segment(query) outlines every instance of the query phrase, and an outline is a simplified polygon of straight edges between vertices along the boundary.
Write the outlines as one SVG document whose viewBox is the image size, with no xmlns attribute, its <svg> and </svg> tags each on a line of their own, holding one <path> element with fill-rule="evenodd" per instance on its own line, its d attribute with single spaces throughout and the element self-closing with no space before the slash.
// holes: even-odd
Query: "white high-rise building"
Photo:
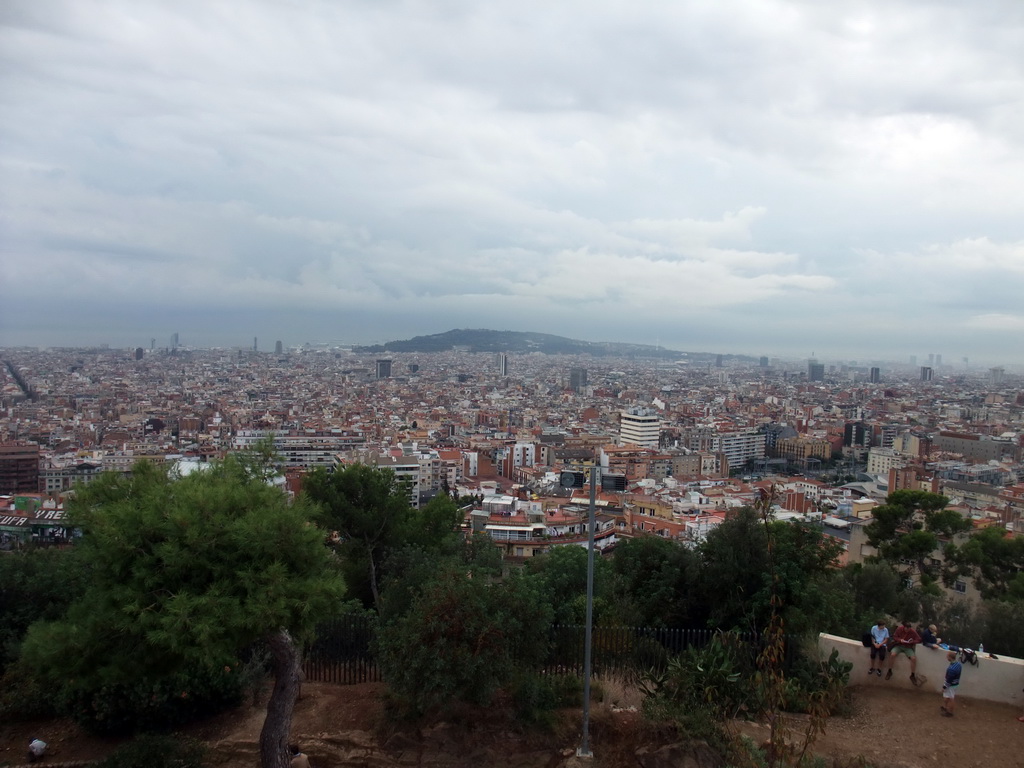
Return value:
<svg viewBox="0 0 1024 768">
<path fill-rule="evenodd" d="M 730 467 L 742 467 L 748 460 L 765 458 L 765 434 L 761 433 L 756 430 L 751 429 L 733 432 L 719 433 L 717 449 L 727 456 Z"/>
<path fill-rule="evenodd" d="M 630 443 L 649 448 L 658 448 L 660 444 L 661 419 L 657 412 L 641 408 L 633 408 L 620 413 L 620 434 L 619 445 Z"/>
</svg>

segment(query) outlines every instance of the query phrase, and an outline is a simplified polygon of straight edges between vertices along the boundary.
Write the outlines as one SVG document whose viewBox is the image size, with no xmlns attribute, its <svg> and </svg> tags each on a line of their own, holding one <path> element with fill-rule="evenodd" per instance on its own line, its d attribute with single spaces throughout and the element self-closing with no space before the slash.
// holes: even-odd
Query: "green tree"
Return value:
<svg viewBox="0 0 1024 768">
<path fill-rule="evenodd" d="M 468 577 L 485 581 L 492 580 L 501 575 L 501 554 L 487 535 L 477 533 L 467 540 L 459 536 L 452 541 L 446 541 L 447 546 L 431 549 L 420 543 L 408 544 L 388 556 L 386 570 L 381 589 L 381 604 L 379 614 L 382 620 L 389 621 L 405 614 L 425 586 L 437 577 L 438 573 L 448 570 L 461 572 Z"/>
<path fill-rule="evenodd" d="M 678 543 L 653 534 L 628 539 L 617 546 L 612 564 L 616 577 L 616 591 L 619 619 L 625 626 L 658 627 L 684 627 L 694 620 L 693 594 L 699 568 L 699 560 L 695 551 Z"/>
<path fill-rule="evenodd" d="M 713 530 L 699 548 L 701 563 L 699 592 L 710 627 L 758 632 L 766 628 L 772 613 L 772 569 L 768 549 L 769 532 L 774 540 L 774 570 L 777 581 L 774 590 L 779 612 L 793 623 L 786 628 L 791 632 L 819 629 L 833 621 L 823 582 L 831 578 L 838 566 L 841 545 L 817 529 L 789 522 L 763 522 L 756 510 L 745 508 Z"/>
<path fill-rule="evenodd" d="M 497 690 L 511 682 L 520 665 L 545 656 L 551 620 L 551 608 L 532 580 L 518 576 L 497 584 L 468 576 L 462 569 L 446 568 L 425 585 L 408 610 L 396 619 L 384 623 L 379 630 L 377 644 L 380 662 L 390 689 L 409 710 L 417 714 L 442 711 L 460 703 L 487 704 Z"/>
<path fill-rule="evenodd" d="M 970 522 L 954 511 L 944 509 L 949 500 L 945 496 L 924 491 L 904 489 L 889 494 L 885 504 L 873 509 L 873 521 L 865 529 L 869 544 L 877 549 L 879 558 L 889 563 L 908 579 L 917 573 L 926 588 L 934 583 L 940 574 L 940 567 L 932 562 L 932 556 L 939 547 L 942 540 L 971 529 Z"/>
<path fill-rule="evenodd" d="M 69 504 L 70 522 L 83 532 L 78 546 L 90 569 L 90 585 L 61 621 L 34 624 L 24 643 L 22 661 L 40 672 L 52 687 L 72 694 L 113 685 L 128 690 L 169 679 L 186 670 L 230 671 L 242 650 L 261 640 L 269 646 L 275 681 L 260 739 L 263 768 L 284 768 L 288 762 L 287 745 L 293 708 L 299 685 L 300 642 L 339 605 L 344 585 L 331 563 L 322 532 L 310 523 L 313 511 L 305 502 L 289 504 L 283 492 L 265 482 L 263 464 L 230 457 L 180 479 L 151 464 L 139 462 L 129 478 L 109 473 L 78 492 Z"/>
<path fill-rule="evenodd" d="M 60 619 L 69 605 L 82 594 L 88 581 L 88 571 L 75 549 L 46 549 L 30 548 L 26 550 L 0 554 L 0 674 L 17 657 L 20 644 L 30 625 L 36 621 Z"/>
<path fill-rule="evenodd" d="M 534 579 L 548 602 L 555 607 L 554 621 L 559 624 L 585 624 L 588 549 L 577 545 L 555 546 L 547 554 L 527 560 L 527 573 Z M 611 588 L 611 565 L 595 552 L 593 621 L 599 625 L 607 612 Z"/>
<path fill-rule="evenodd" d="M 980 590 L 983 598 L 1024 600 L 1024 538 L 1009 536 L 1006 530 L 997 526 L 991 526 L 974 534 L 961 546 L 948 545 L 945 552 L 948 569 L 945 579 L 949 585 L 958 578 L 965 577 L 973 578 L 975 586 Z"/>
<path fill-rule="evenodd" d="M 401 546 L 405 542 L 413 512 L 404 488 L 397 482 L 393 471 L 362 464 L 353 464 L 329 473 L 323 468 L 315 469 L 305 480 L 302 488 L 305 495 L 321 506 L 319 521 L 329 530 L 338 532 L 337 549 L 343 559 L 346 579 L 351 593 L 379 611 L 381 606 L 381 571 L 388 554 Z"/>
</svg>

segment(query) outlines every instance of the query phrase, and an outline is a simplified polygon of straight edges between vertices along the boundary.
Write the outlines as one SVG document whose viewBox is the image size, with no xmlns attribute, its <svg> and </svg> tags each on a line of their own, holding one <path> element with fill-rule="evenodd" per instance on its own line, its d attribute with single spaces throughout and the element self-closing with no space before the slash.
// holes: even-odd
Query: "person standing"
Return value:
<svg viewBox="0 0 1024 768">
<path fill-rule="evenodd" d="M 960 681 L 962 666 L 955 651 L 947 651 L 947 660 L 950 662 L 946 670 L 942 693 L 943 697 L 943 703 L 941 707 L 943 716 L 950 717 L 954 716 L 955 698 Z"/>
<path fill-rule="evenodd" d="M 870 654 L 872 666 L 869 671 L 869 675 L 873 673 L 880 677 L 882 673 L 881 666 L 885 659 L 888 648 L 889 632 L 885 621 L 880 619 L 870 630 L 872 644 Z M 874 666 L 877 658 L 878 667 Z"/>
<path fill-rule="evenodd" d="M 911 671 L 910 680 L 916 687 L 920 684 L 916 675 L 916 646 L 921 643 L 921 637 L 909 620 L 904 619 L 893 635 L 894 642 L 885 678 L 887 680 L 891 679 L 894 663 L 897 656 L 902 654 L 909 659 Z"/>
</svg>

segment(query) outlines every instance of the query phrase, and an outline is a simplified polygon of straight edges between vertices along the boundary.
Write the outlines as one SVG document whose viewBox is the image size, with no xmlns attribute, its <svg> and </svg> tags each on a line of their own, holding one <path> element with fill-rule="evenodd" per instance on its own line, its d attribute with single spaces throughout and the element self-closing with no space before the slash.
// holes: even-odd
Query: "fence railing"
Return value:
<svg viewBox="0 0 1024 768">
<path fill-rule="evenodd" d="M 706 647 L 716 635 L 721 635 L 724 641 L 749 651 L 751 663 L 763 645 L 761 636 L 753 633 L 719 632 L 715 630 L 613 627 L 595 627 L 592 636 L 592 671 L 598 675 L 614 671 L 643 670 L 663 670 L 671 659 L 692 648 L 699 649 Z M 382 681 L 382 675 L 373 653 L 373 641 L 376 631 L 376 622 L 372 616 L 358 615 L 325 622 L 318 628 L 316 640 L 306 652 L 303 663 L 305 680 L 345 684 Z M 553 626 L 547 651 L 520 660 L 546 675 L 562 674 L 579 676 L 583 675 L 585 626 L 580 625 Z M 783 666 L 788 672 L 798 653 L 799 637 L 786 636 Z"/>
<path fill-rule="evenodd" d="M 381 680 L 380 670 L 372 651 L 373 638 L 376 632 L 376 621 L 370 616 L 356 615 L 325 622 L 318 627 L 316 639 L 304 655 L 303 670 L 306 680 L 344 684 L 353 684 L 367 682 L 377 682 Z"/>
</svg>

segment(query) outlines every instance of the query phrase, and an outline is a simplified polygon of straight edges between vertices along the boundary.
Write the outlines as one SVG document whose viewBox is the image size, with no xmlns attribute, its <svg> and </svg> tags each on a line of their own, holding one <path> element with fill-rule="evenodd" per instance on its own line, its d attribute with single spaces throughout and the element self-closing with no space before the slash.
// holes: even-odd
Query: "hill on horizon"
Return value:
<svg viewBox="0 0 1024 768">
<path fill-rule="evenodd" d="M 716 356 L 708 353 L 691 354 L 650 345 L 615 342 L 589 342 L 550 334 L 482 329 L 453 329 L 442 333 L 414 337 L 406 340 L 389 341 L 382 345 L 354 347 L 354 351 L 364 353 L 405 352 L 440 352 L 462 349 L 471 352 L 509 353 L 526 354 L 533 353 L 575 355 L 591 355 L 597 357 L 639 357 L 672 360 L 685 356 L 695 360 L 710 359 Z"/>
<path fill-rule="evenodd" d="M 441 333 L 414 337 L 410 339 L 391 341 L 384 344 L 355 348 L 356 351 L 369 353 L 392 352 L 439 352 L 461 349 L 471 352 L 530 354 L 529 353 L 606 356 L 643 357 L 674 359 L 680 356 L 680 352 L 648 345 L 607 342 L 588 342 L 550 334 L 482 329 L 454 329 Z"/>
</svg>

